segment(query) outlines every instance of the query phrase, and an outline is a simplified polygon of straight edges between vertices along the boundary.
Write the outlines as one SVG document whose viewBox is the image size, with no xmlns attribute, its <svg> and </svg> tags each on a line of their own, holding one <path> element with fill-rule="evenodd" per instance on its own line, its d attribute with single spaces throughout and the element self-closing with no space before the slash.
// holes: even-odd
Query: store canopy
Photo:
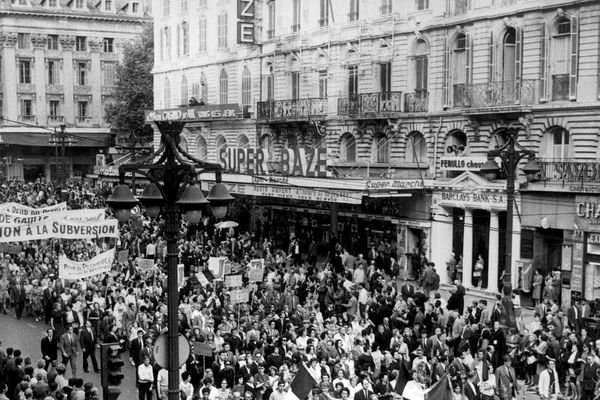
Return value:
<svg viewBox="0 0 600 400">
<path fill-rule="evenodd" d="M 14 145 L 31 146 L 54 147 L 55 143 L 51 140 L 52 132 L 28 132 L 0 131 L 0 145 Z M 110 139 L 110 133 L 106 132 L 78 132 L 70 136 L 67 132 L 67 137 L 71 139 L 68 143 L 68 147 L 109 147 L 111 142 Z"/>
</svg>

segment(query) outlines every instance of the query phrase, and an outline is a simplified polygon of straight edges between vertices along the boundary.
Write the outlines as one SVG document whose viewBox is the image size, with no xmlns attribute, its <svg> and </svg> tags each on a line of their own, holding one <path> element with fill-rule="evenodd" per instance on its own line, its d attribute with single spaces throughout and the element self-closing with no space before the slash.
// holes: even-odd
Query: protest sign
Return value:
<svg viewBox="0 0 600 400">
<path fill-rule="evenodd" d="M 237 289 L 229 291 L 230 295 L 231 303 L 234 304 L 240 303 L 244 303 L 249 301 L 249 290 L 244 288 L 245 289 Z"/>
<path fill-rule="evenodd" d="M 243 285 L 242 280 L 242 275 L 228 275 L 226 276 L 225 277 L 225 287 L 239 287 Z"/>
<path fill-rule="evenodd" d="M 118 221 L 114 219 L 100 221 L 86 222 L 52 218 L 32 224 L 21 225 L 11 224 L 0 224 L 0 243 L 50 239 L 93 239 L 103 237 L 111 237 L 115 238 L 119 237 Z"/>
<path fill-rule="evenodd" d="M 226 257 L 210 257 L 208 261 L 208 268 L 214 277 L 215 280 L 223 280 L 223 276 L 225 275 L 225 263 L 227 259 Z"/>
<path fill-rule="evenodd" d="M 118 251 L 118 255 L 117 259 L 119 263 L 126 263 L 128 260 L 129 254 L 129 250 L 127 249 L 123 250 Z"/>
<path fill-rule="evenodd" d="M 29 216 L 40 215 L 57 212 L 58 211 L 67 211 L 67 206 L 66 202 L 60 203 L 53 206 L 44 207 L 40 208 L 35 208 L 23 205 L 18 203 L 11 202 L 9 203 L 5 203 L 0 205 L 0 211 L 16 214 L 23 216 Z"/>
<path fill-rule="evenodd" d="M 59 211 L 52 213 L 25 216 L 1 210 L 0 211 L 0 224 L 31 224 L 43 221 L 52 218 L 59 219 L 63 219 L 71 221 L 100 221 L 104 220 L 106 214 L 104 209 L 81 209 L 75 210 Z"/>
<path fill-rule="evenodd" d="M 137 262 L 138 268 L 139 270 L 144 272 L 151 271 L 153 270 L 155 266 L 154 261 L 153 259 L 141 258 L 137 258 Z"/>
<path fill-rule="evenodd" d="M 196 341 L 195 343 L 194 341 L 194 353 L 199 356 L 211 357 L 213 356 L 213 352 L 212 348 L 210 344 L 206 342 L 200 342 Z"/>
<path fill-rule="evenodd" d="M 110 271 L 114 258 L 115 252 L 113 248 L 87 261 L 81 262 L 69 260 L 65 255 L 59 255 L 59 279 L 77 280 L 86 278 Z"/>
<path fill-rule="evenodd" d="M 9 243 L 0 243 L 0 252 L 4 253 L 15 254 L 19 254 L 22 250 L 22 246 L 17 244 Z"/>
<path fill-rule="evenodd" d="M 264 270 L 262 269 L 250 269 L 249 268 L 248 273 L 249 282 L 261 282 L 263 279 Z"/>
<path fill-rule="evenodd" d="M 184 275 L 184 264 L 178 264 L 177 267 L 177 276 L 178 288 L 179 288 L 183 287 L 184 283 L 185 276 Z"/>
<path fill-rule="evenodd" d="M 250 261 L 249 266 L 250 269 L 263 269 L 264 267 L 264 259 L 254 259 Z"/>
</svg>

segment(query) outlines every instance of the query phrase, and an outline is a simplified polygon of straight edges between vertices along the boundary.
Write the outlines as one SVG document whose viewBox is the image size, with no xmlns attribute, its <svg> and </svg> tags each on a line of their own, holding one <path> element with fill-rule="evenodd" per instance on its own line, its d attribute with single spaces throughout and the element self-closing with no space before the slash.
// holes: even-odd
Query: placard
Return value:
<svg viewBox="0 0 600 400">
<path fill-rule="evenodd" d="M 53 239 L 94 239 L 107 237 L 118 238 L 120 233 L 118 227 L 118 221 L 115 219 L 87 222 L 62 219 L 52 217 L 52 218 L 35 223 L 22 225 L 10 224 L 0 224 L 0 242 L 5 243 L 11 243 L 25 241 Z"/>
<path fill-rule="evenodd" d="M 155 268 L 154 260 L 153 259 L 143 258 L 137 258 L 137 262 L 138 268 L 139 270 L 144 272 L 151 271 Z"/>
<path fill-rule="evenodd" d="M 208 261 L 208 268 L 214 277 L 215 280 L 223 280 L 223 276 L 225 275 L 225 268 L 224 266 L 227 259 L 226 257 L 210 257 Z"/>
<path fill-rule="evenodd" d="M 243 289 L 238 289 L 232 290 L 228 293 L 230 293 L 230 299 L 232 304 L 244 303 L 249 301 L 249 289 L 245 288 Z"/>
<path fill-rule="evenodd" d="M 183 287 L 185 279 L 185 275 L 184 273 L 185 269 L 184 268 L 184 264 L 178 264 L 177 267 L 177 276 L 178 288 L 179 288 Z"/>
<path fill-rule="evenodd" d="M 22 245 L 10 243 L 0 243 L 0 252 L 12 254 L 19 254 L 22 250 Z"/>
<path fill-rule="evenodd" d="M 228 275 L 226 276 L 225 277 L 225 287 L 240 287 L 243 285 L 242 280 L 242 275 Z"/>
<path fill-rule="evenodd" d="M 261 282 L 263 281 L 264 271 L 263 269 L 250 269 L 249 268 L 248 273 L 249 282 Z"/>
<path fill-rule="evenodd" d="M 117 259 L 119 263 L 126 263 L 128 260 L 129 254 L 129 250 L 127 249 L 123 250 L 120 250 L 118 253 L 118 257 Z"/>
<path fill-rule="evenodd" d="M 211 345 L 205 342 L 194 342 L 194 353 L 199 356 L 212 357 L 213 355 L 213 351 Z"/>
<path fill-rule="evenodd" d="M 252 269 L 264 269 L 265 263 L 264 259 L 260 258 L 262 259 L 252 259 L 249 264 L 249 268 Z"/>
<path fill-rule="evenodd" d="M 80 262 L 70 260 L 64 255 L 59 255 L 59 278 L 62 279 L 77 280 L 86 278 L 110 271 L 114 260 L 114 249 L 111 249 L 94 257 L 88 261 Z"/>
</svg>

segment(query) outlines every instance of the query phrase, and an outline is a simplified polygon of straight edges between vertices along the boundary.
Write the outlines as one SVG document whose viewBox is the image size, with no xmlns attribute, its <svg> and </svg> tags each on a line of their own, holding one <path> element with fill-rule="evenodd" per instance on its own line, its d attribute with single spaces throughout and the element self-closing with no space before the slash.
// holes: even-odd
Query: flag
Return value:
<svg viewBox="0 0 600 400">
<path fill-rule="evenodd" d="M 446 374 L 437 382 L 428 389 L 425 394 L 424 400 L 452 400 L 452 386 L 450 381 L 450 377 Z"/>
<path fill-rule="evenodd" d="M 298 371 L 290 385 L 290 389 L 288 391 L 286 396 L 286 400 L 305 400 L 308 396 L 310 392 L 317 383 L 316 379 L 312 376 L 303 363 L 300 366 Z"/>
</svg>

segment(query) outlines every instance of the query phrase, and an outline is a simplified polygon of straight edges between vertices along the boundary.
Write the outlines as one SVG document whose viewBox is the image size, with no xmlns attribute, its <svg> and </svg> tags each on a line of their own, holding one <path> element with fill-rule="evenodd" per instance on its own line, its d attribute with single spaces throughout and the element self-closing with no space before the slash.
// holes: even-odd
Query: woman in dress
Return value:
<svg viewBox="0 0 600 400">
<path fill-rule="evenodd" d="M 533 280 L 533 287 L 532 296 L 535 302 L 535 306 L 538 306 L 540 302 L 542 295 L 542 286 L 544 279 L 540 269 L 538 268 L 535 272 Z"/>
</svg>

